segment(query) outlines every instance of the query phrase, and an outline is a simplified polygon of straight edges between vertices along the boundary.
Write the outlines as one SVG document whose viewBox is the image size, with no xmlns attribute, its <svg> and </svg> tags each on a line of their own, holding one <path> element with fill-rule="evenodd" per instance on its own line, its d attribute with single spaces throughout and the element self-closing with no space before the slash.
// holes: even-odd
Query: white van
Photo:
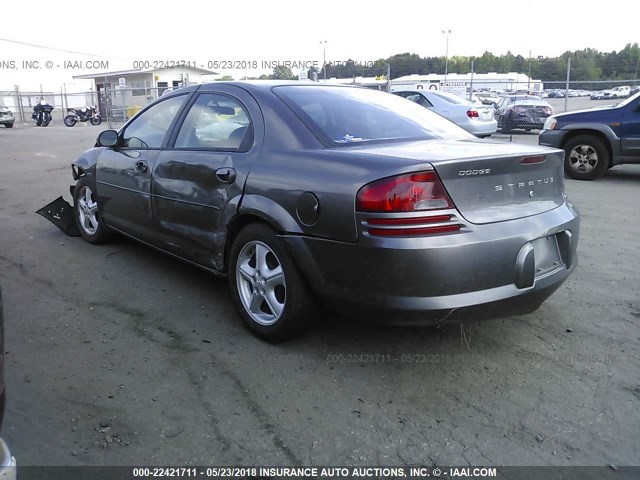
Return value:
<svg viewBox="0 0 640 480">
<path fill-rule="evenodd" d="M 631 90 L 630 86 L 619 86 L 608 90 L 604 90 L 604 98 L 625 98 L 630 96 Z"/>
</svg>

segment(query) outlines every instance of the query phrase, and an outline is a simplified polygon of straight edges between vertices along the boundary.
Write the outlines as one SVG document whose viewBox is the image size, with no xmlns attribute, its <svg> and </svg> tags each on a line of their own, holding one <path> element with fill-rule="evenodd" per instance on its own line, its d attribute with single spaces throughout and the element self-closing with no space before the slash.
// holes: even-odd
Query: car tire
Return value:
<svg viewBox="0 0 640 480">
<path fill-rule="evenodd" d="M 592 135 L 579 135 L 570 139 L 564 146 L 565 156 L 564 171 L 570 177 L 579 180 L 593 180 L 603 175 L 609 167 L 610 156 L 605 144 L 598 138 Z"/>
<path fill-rule="evenodd" d="M 86 177 L 82 177 L 77 181 L 74 191 L 74 215 L 77 227 L 83 239 L 92 244 L 99 244 L 104 243 L 110 240 L 112 236 L 102 221 L 99 213 L 97 201 L 97 196 L 94 184 Z"/>
<path fill-rule="evenodd" d="M 228 272 L 229 284 L 234 302 L 244 323 L 255 336 L 270 342 L 278 342 L 290 339 L 302 333 L 312 325 L 318 314 L 316 304 L 297 266 L 274 231 L 266 225 L 259 223 L 253 223 L 242 229 L 234 240 L 229 253 Z"/>
<path fill-rule="evenodd" d="M 9 128 L 13 128 L 14 124 L 15 123 L 8 123 L 4 125 L 6 126 L 4 127 Z"/>
</svg>

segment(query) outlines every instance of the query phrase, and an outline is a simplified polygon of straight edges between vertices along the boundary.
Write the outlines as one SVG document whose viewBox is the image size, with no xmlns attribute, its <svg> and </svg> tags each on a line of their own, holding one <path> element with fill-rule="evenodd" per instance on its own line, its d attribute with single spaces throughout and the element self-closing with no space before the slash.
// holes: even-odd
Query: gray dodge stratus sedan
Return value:
<svg viewBox="0 0 640 480">
<path fill-rule="evenodd" d="M 431 111 L 391 94 L 359 88 L 295 82 L 219 82 L 180 89 L 149 105 L 120 129 L 101 132 L 96 145 L 73 162 L 75 218 L 82 237 L 92 243 L 105 242 L 115 231 L 226 277 L 240 315 L 253 334 L 270 341 L 287 339 L 312 324 L 320 304 L 339 313 L 380 321 L 427 324 L 525 314 L 536 310 L 564 281 L 576 266 L 580 215 L 566 197 L 563 184 L 563 151 L 549 148 L 482 141 Z"/>
</svg>

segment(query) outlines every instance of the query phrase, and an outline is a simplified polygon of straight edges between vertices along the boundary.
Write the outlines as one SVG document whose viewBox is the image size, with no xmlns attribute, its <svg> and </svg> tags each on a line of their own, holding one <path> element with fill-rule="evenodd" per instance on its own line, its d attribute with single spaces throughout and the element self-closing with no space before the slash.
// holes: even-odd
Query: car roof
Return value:
<svg viewBox="0 0 640 480">
<path fill-rule="evenodd" d="M 549 106 L 551 105 L 547 102 L 541 99 L 530 98 L 528 99 L 521 99 L 516 101 L 514 105 L 542 105 Z"/>
<path fill-rule="evenodd" d="M 200 85 L 198 87 L 203 89 L 212 88 L 221 85 L 228 85 L 240 87 L 249 90 L 260 90 L 265 91 L 278 86 L 309 86 L 330 87 L 353 88 L 355 87 L 353 85 L 329 84 L 321 82 L 290 80 L 242 80 L 238 81 L 226 81 L 212 82 Z"/>
</svg>

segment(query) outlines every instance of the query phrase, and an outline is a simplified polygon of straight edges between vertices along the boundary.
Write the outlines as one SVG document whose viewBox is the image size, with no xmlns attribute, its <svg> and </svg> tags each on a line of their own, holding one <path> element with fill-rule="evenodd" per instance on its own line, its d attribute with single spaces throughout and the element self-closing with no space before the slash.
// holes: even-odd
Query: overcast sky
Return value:
<svg viewBox="0 0 640 480">
<path fill-rule="evenodd" d="M 134 60 L 196 60 L 201 66 L 210 61 L 286 61 L 315 61 L 322 65 L 323 47 L 319 41 L 326 40 L 326 62 L 351 59 L 366 62 L 406 52 L 427 56 L 445 56 L 446 36 L 442 31 L 450 29 L 448 55 L 477 56 L 487 50 L 497 55 L 508 52 L 525 56 L 557 56 L 567 50 L 593 48 L 603 51 L 619 51 L 628 43 L 640 42 L 637 25 L 638 1 L 617 1 L 611 14 L 601 15 L 601 6 L 576 1 L 548 2 L 530 0 L 494 1 L 390 2 L 327 0 L 296 2 L 254 0 L 215 2 L 129 0 L 44 2 L 18 2 L 11 0 L 3 3 L 1 38 L 96 55 L 92 57 L 0 41 L 0 89 L 13 89 L 16 83 L 23 89 L 59 90 L 63 81 L 69 90 L 86 89 L 90 83 L 72 79 L 73 75 L 93 72 L 60 67 L 46 68 L 43 64 L 50 59 L 56 65 L 63 61 L 108 60 L 109 70 L 132 69 Z M 21 69 L 23 60 L 39 60 L 40 70 Z M 240 79 L 245 70 L 223 71 Z M 6 61 L 16 61 L 16 69 L 7 68 Z"/>
</svg>

